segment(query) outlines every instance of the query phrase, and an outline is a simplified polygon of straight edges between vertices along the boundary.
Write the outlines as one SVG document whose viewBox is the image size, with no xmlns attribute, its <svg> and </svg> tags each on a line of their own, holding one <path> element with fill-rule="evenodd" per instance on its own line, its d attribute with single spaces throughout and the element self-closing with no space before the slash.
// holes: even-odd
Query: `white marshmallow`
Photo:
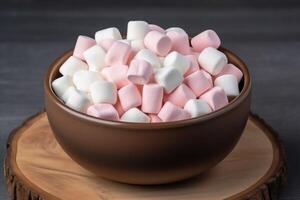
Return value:
<svg viewBox="0 0 300 200">
<path fill-rule="evenodd" d="M 187 72 L 190 66 L 190 62 L 186 57 L 179 53 L 175 51 L 173 51 L 166 56 L 164 60 L 164 67 L 173 67 L 178 69 L 181 73 L 183 75 Z"/>
<path fill-rule="evenodd" d="M 70 96 L 74 91 L 75 90 L 77 89 L 73 86 L 72 86 L 68 88 L 65 92 L 61 98 L 65 103 L 69 98 Z"/>
<path fill-rule="evenodd" d="M 154 76 L 157 83 L 163 87 L 166 93 L 171 93 L 176 87 L 180 85 L 183 80 L 183 76 L 180 71 L 176 68 L 170 67 L 166 67 L 157 71 Z"/>
<path fill-rule="evenodd" d="M 104 103 L 115 104 L 117 100 L 117 89 L 115 85 L 111 82 L 105 81 L 100 81 L 102 80 L 94 82 L 90 86 L 90 92 L 92 99 L 93 103 Z"/>
<path fill-rule="evenodd" d="M 190 114 L 192 118 L 196 117 L 212 112 L 212 110 L 206 101 L 201 99 L 189 99 L 191 100 L 187 101 L 184 107 L 184 111 L 185 110 L 190 113 Z"/>
<path fill-rule="evenodd" d="M 234 75 L 228 74 L 217 77 L 214 81 L 214 85 L 217 86 L 221 87 L 225 92 L 227 96 L 238 96 L 239 94 L 239 90 L 237 78 Z"/>
<path fill-rule="evenodd" d="M 76 89 L 71 91 L 70 92 L 69 96 L 66 102 L 66 105 L 71 108 L 80 112 L 86 112 L 86 110 L 90 104 L 91 104 L 89 99 L 85 93 L 80 91 Z"/>
<path fill-rule="evenodd" d="M 79 71 L 80 70 L 88 70 L 88 65 L 86 63 L 79 59 L 73 56 L 70 56 L 61 66 L 59 70 L 60 73 L 65 76 L 67 75 L 69 76 L 73 76 L 75 72 Z"/>
<path fill-rule="evenodd" d="M 145 48 L 144 41 L 142 40 L 132 40 L 131 42 L 131 46 L 133 51 L 136 52 L 140 51 L 140 50 Z"/>
<path fill-rule="evenodd" d="M 105 57 L 106 53 L 103 48 L 98 45 L 96 45 L 90 48 L 85 51 L 84 51 L 83 55 L 86 61 L 89 66 L 89 70 L 98 72 L 101 71 L 102 68 L 106 66 L 105 63 Z"/>
<path fill-rule="evenodd" d="M 73 85 L 72 80 L 73 79 L 69 76 L 62 76 L 62 77 L 55 79 L 52 83 L 52 88 L 57 96 L 62 99 L 62 97 L 64 94 L 68 89 L 69 88 Z"/>
<path fill-rule="evenodd" d="M 90 91 L 89 90 L 90 85 L 94 82 L 98 80 L 103 80 L 103 79 L 100 74 L 101 73 L 90 71 L 83 70 L 76 72 L 73 77 L 73 82 L 77 89 L 86 92 Z"/>
<path fill-rule="evenodd" d="M 151 51 L 147 49 L 142 49 L 135 55 L 135 59 L 136 59 L 144 60 L 148 62 L 153 66 L 151 67 L 157 68 L 161 67 L 159 58 Z"/>
<path fill-rule="evenodd" d="M 187 34 L 185 30 L 179 27 L 171 27 L 167 29 L 166 28 L 166 32 L 174 31 L 175 32 Z"/>
<path fill-rule="evenodd" d="M 115 27 L 110 27 L 112 28 L 107 28 L 99 31 L 95 33 L 95 39 L 98 45 L 101 41 L 106 39 L 110 39 L 121 40 L 122 38 L 122 37 L 119 30 Z"/>
<path fill-rule="evenodd" d="M 223 68 L 227 63 L 228 61 L 226 55 L 220 51 L 216 49 L 211 47 L 207 47 L 199 54 L 198 61 L 201 67 L 203 68 L 212 75 L 216 75 L 221 72 Z"/>
<path fill-rule="evenodd" d="M 127 39 L 130 40 L 140 40 L 144 39 L 145 35 L 149 32 L 149 26 L 147 22 L 143 21 L 130 21 L 128 22 L 127 31 Z"/>
<path fill-rule="evenodd" d="M 121 118 L 121 121 L 131 122 L 140 123 L 148 123 L 150 122 L 150 118 L 144 113 L 137 108 L 132 108 L 130 109 L 123 114 Z"/>
</svg>

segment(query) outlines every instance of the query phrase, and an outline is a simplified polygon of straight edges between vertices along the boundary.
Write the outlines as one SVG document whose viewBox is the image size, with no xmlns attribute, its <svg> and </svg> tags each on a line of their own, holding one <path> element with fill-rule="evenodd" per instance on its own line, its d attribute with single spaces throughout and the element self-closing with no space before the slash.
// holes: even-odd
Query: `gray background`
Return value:
<svg viewBox="0 0 300 200">
<path fill-rule="evenodd" d="M 1 0 L 0 5 L 0 165 L 2 169 L 5 152 L 5 145 L 9 132 L 29 116 L 43 109 L 43 97 L 42 80 L 47 68 L 54 59 L 68 49 L 72 48 L 78 34 L 93 35 L 95 31 L 113 25 L 118 27 L 124 32 L 126 28 L 126 21 L 133 19 L 142 19 L 165 27 L 172 26 L 180 26 L 184 28 L 192 35 L 208 28 L 216 29 L 222 39 L 223 45 L 239 55 L 248 65 L 252 74 L 253 86 L 252 111 L 260 115 L 279 133 L 285 147 L 288 161 L 288 184 L 283 188 L 280 199 L 287 200 L 293 200 L 300 199 L 300 174 L 299 169 L 300 143 L 299 108 L 300 96 L 300 50 L 300 4 L 296 1 L 237 0 L 223 1 L 208 1 L 193 0 L 189 1 L 169 0 L 165 1 L 159 0 L 144 1 L 134 0 L 121 1 L 117 0 L 89 1 L 74 0 L 53 1 L 41 0 Z M 0 199 L 8 199 L 2 172 L 0 178 Z"/>
</svg>

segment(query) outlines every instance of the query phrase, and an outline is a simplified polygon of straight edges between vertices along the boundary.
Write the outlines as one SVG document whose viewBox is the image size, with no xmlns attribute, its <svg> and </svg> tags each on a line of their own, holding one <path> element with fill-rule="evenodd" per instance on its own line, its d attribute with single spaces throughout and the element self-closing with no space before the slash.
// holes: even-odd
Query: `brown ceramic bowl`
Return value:
<svg viewBox="0 0 300 200">
<path fill-rule="evenodd" d="M 224 48 L 220 48 L 227 56 L 230 63 L 234 64 L 241 69 L 244 75 L 243 79 L 240 83 L 241 94 L 230 102 L 226 107 L 206 115 L 196 118 L 174 122 L 147 124 L 131 123 L 102 120 L 78 112 L 67 107 L 55 94 L 51 88 L 51 82 L 60 76 L 59 71 L 60 66 L 72 53 L 72 51 L 68 51 L 56 60 L 50 67 L 44 81 L 45 99 L 46 110 L 51 127 L 57 140 L 62 147 L 71 158 L 85 168 L 104 178 L 124 183 L 139 184 L 163 184 L 182 180 L 198 175 L 211 168 L 221 161 L 232 151 L 239 139 L 242 133 L 247 121 L 250 104 L 250 100 L 251 82 L 248 70 L 242 60 L 232 53 Z"/>
</svg>

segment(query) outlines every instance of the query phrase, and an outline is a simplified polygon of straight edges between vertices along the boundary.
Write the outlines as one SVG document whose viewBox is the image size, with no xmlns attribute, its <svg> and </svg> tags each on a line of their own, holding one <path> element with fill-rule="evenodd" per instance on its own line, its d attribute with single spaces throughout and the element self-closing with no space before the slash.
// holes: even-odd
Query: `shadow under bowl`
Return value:
<svg viewBox="0 0 300 200">
<path fill-rule="evenodd" d="M 76 111 L 66 106 L 55 94 L 51 87 L 52 81 L 60 76 L 59 68 L 64 61 L 73 54 L 71 50 L 65 53 L 54 62 L 50 67 L 45 77 L 44 83 L 45 101 L 45 106 L 49 122 L 55 136 L 60 145 L 70 157 L 80 165 L 90 171 L 104 178 L 125 183 L 146 185 L 170 183 L 186 179 L 200 174 L 210 169 L 225 158 L 232 150 L 237 143 L 245 127 L 248 117 L 250 107 L 251 83 L 249 72 L 244 62 L 234 54 L 224 48 L 220 47 L 219 49 L 226 54 L 230 63 L 234 64 L 242 71 L 244 75 L 239 85 L 241 92 L 239 96 L 230 101 L 228 105 L 221 109 L 200 117 L 174 122 L 146 124 L 111 121 L 98 119 Z"/>
</svg>

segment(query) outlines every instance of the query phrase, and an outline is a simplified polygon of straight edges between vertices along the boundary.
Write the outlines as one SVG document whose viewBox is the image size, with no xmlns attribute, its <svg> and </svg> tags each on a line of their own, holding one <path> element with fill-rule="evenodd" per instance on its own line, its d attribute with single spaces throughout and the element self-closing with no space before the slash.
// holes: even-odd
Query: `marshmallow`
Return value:
<svg viewBox="0 0 300 200">
<path fill-rule="evenodd" d="M 158 117 L 159 116 L 152 114 L 147 115 L 149 116 L 151 124 L 152 123 L 158 123 L 163 121 Z"/>
<path fill-rule="evenodd" d="M 144 42 L 143 40 L 132 40 L 131 43 L 131 47 L 133 52 L 136 53 L 142 49 L 146 48 L 145 47 Z"/>
<path fill-rule="evenodd" d="M 61 66 L 59 70 L 60 73 L 65 76 L 66 75 L 73 76 L 75 72 L 79 71 L 80 70 L 86 70 L 88 69 L 88 65 L 86 63 L 79 59 L 73 56 L 70 56 Z"/>
<path fill-rule="evenodd" d="M 71 108 L 99 118 L 110 120 L 119 120 L 131 122 L 164 122 L 188 119 L 192 117 L 197 117 L 221 108 L 228 104 L 229 99 L 239 95 L 239 89 L 238 84 L 243 75 L 241 70 L 232 64 L 228 64 L 228 60 L 225 54 L 217 49 L 221 43 L 217 34 L 212 30 L 207 30 L 190 39 L 186 31 L 178 27 L 172 27 L 165 30 L 159 26 L 142 21 L 129 21 L 127 28 L 127 38 L 123 39 L 118 29 L 114 27 L 101 30 L 95 33 L 95 40 L 85 36 L 78 36 L 73 54 L 61 65 L 59 70 L 63 76 L 52 82 L 52 87 L 57 96 Z"/>
<path fill-rule="evenodd" d="M 132 108 L 130 109 L 123 114 L 121 118 L 121 121 L 129 122 L 142 123 L 148 123 L 150 122 L 150 118 L 145 114 L 137 108 Z"/>
<path fill-rule="evenodd" d="M 219 37 L 215 31 L 211 30 L 207 30 L 205 31 L 204 31 L 199 34 L 191 39 L 191 44 L 194 50 L 198 52 L 200 52 L 203 50 L 208 47 L 212 47 L 217 49 L 220 46 L 221 42 Z"/>
<path fill-rule="evenodd" d="M 52 83 L 52 88 L 57 96 L 60 98 L 62 98 L 62 97 L 67 90 L 73 85 L 72 78 L 69 76 L 62 76 L 62 77 L 55 79 Z"/>
<path fill-rule="evenodd" d="M 77 41 L 75 45 L 74 51 L 73 52 L 73 56 L 74 56 L 80 59 L 84 60 L 83 52 L 90 48 L 91 47 L 95 45 L 96 45 L 96 41 L 93 39 L 89 37 L 80 35 L 79 37 L 78 35 Z"/>
<path fill-rule="evenodd" d="M 216 75 L 221 72 L 224 66 L 226 65 L 228 61 L 226 55 L 220 51 L 219 51 L 216 49 L 211 47 L 207 47 L 201 52 L 198 58 L 198 61 L 201 67 L 203 68 L 212 75 Z"/>
<path fill-rule="evenodd" d="M 167 28 L 166 31 L 167 32 L 176 32 L 180 33 L 187 34 L 185 30 L 179 27 L 169 27 L 171 28 Z"/>
<path fill-rule="evenodd" d="M 100 73 L 96 72 L 89 71 L 85 70 L 81 70 L 76 72 L 73 77 L 73 82 L 77 89 L 86 92 L 90 91 L 89 90 L 90 85 L 94 82 L 98 80 L 102 80 Z"/>
<path fill-rule="evenodd" d="M 81 112 L 85 112 L 87 108 L 90 104 L 90 100 L 89 99 L 85 93 L 80 91 L 76 89 L 71 91 L 70 92 L 69 96 L 66 102 L 66 105 L 71 108 L 77 111 Z"/>
<path fill-rule="evenodd" d="M 191 53 L 191 48 L 189 42 L 189 38 L 187 34 L 182 32 L 172 31 L 170 31 L 166 33 L 167 35 L 171 40 L 172 45 L 171 49 L 172 51 L 176 51 L 182 54 L 186 55 Z"/>
<path fill-rule="evenodd" d="M 187 76 L 193 73 L 194 72 L 199 70 L 199 65 L 197 59 L 198 58 L 194 55 L 188 55 L 184 56 L 190 61 L 190 66 L 188 70 L 185 74 L 185 76 Z"/>
<path fill-rule="evenodd" d="M 123 109 L 121 105 L 119 100 L 117 100 L 116 104 L 114 106 L 117 111 L 120 117 L 121 116 L 122 116 L 125 111 Z"/>
<path fill-rule="evenodd" d="M 106 51 L 108 51 L 108 50 L 112 45 L 115 41 L 118 41 L 114 39 L 103 39 L 105 40 L 101 40 L 98 44 L 99 45 Z"/>
<path fill-rule="evenodd" d="M 205 100 L 213 110 L 217 110 L 227 105 L 228 104 L 228 100 L 224 90 L 220 87 L 216 86 L 218 87 L 214 87 L 202 95 L 199 99 Z"/>
<path fill-rule="evenodd" d="M 178 69 L 171 67 L 165 67 L 156 72 L 154 77 L 156 82 L 161 85 L 166 93 L 171 93 L 176 87 L 180 85 L 183 80 L 183 77 L 181 73 Z"/>
<path fill-rule="evenodd" d="M 201 70 L 202 72 L 206 77 L 208 79 L 212 81 L 212 77 L 209 73 L 204 70 Z"/>
<path fill-rule="evenodd" d="M 191 100 L 187 101 L 184 107 L 184 111 L 185 110 L 190 113 L 190 114 L 192 118 L 204 115 L 205 114 L 212 112 L 212 110 L 206 101 L 205 101 L 201 99 L 189 99 Z"/>
<path fill-rule="evenodd" d="M 106 54 L 103 48 L 98 45 L 96 45 L 86 50 L 83 54 L 84 57 L 86 61 L 89 66 L 89 70 L 98 72 L 101 71 L 102 68 L 106 66 L 105 63 L 105 56 Z"/>
<path fill-rule="evenodd" d="M 164 67 L 173 67 L 179 70 L 183 76 L 186 72 L 187 72 L 189 68 L 191 63 L 190 62 L 186 57 L 177 52 L 173 51 L 166 56 L 164 60 Z"/>
<path fill-rule="evenodd" d="M 109 28 L 107 28 L 99 31 L 95 33 L 95 39 L 98 44 L 100 44 L 102 40 L 111 39 L 117 40 L 121 40 L 122 38 L 122 37 L 119 30 L 117 28 L 113 27 Z"/>
<path fill-rule="evenodd" d="M 227 96 L 237 96 L 239 95 L 239 91 L 238 82 L 235 76 L 230 74 L 226 74 L 221 76 L 220 76 L 215 79 L 214 81 L 214 85 L 217 86 L 221 87 L 225 92 Z"/>
<path fill-rule="evenodd" d="M 143 86 L 142 97 L 142 105 L 141 110 L 146 113 L 155 113 L 155 114 L 159 112 L 161 108 L 162 104 L 163 96 L 163 87 L 157 84 L 149 84 Z"/>
<path fill-rule="evenodd" d="M 158 112 L 158 117 L 164 122 L 174 121 L 183 120 L 190 118 L 190 114 L 188 112 L 181 108 L 175 105 L 168 101 L 163 105 L 163 106 L 159 113 Z"/>
<path fill-rule="evenodd" d="M 90 85 L 90 92 L 92 99 L 94 103 L 104 103 L 115 104 L 117 100 L 117 90 L 115 85 L 111 82 L 100 80 L 101 81 L 97 81 Z"/>
<path fill-rule="evenodd" d="M 171 40 L 169 37 L 162 33 L 157 31 L 151 31 L 145 36 L 144 41 L 144 43 L 146 47 L 155 53 L 160 56 L 165 56 L 170 51 L 171 47 Z"/>
<path fill-rule="evenodd" d="M 242 79 L 243 75 L 242 71 L 234 65 L 232 64 L 228 64 L 226 65 L 225 65 L 223 69 L 217 76 L 217 77 L 220 76 L 227 74 L 231 74 L 235 76 L 237 79 L 239 83 L 241 79 Z"/>
<path fill-rule="evenodd" d="M 103 119 L 110 120 L 118 121 L 119 119 L 119 115 L 115 108 L 110 104 L 97 104 L 90 106 L 87 110 L 87 114 L 95 117 Z"/>
<path fill-rule="evenodd" d="M 127 79 L 133 83 L 141 85 L 148 83 L 152 74 L 152 66 L 147 61 L 143 60 L 135 60 L 135 59 L 131 61 L 128 72 L 127 73 Z"/>
<path fill-rule="evenodd" d="M 116 65 L 127 64 L 127 63 L 129 60 L 132 52 L 131 49 L 130 45 L 127 44 L 123 42 L 117 41 L 115 42 L 114 42 L 107 52 L 106 56 L 105 57 L 105 63 L 108 65 Z"/>
<path fill-rule="evenodd" d="M 137 40 L 144 39 L 145 35 L 147 34 L 149 30 L 149 26 L 147 22 L 143 21 L 130 21 L 128 22 L 127 31 L 127 39 L 130 40 Z"/>
<path fill-rule="evenodd" d="M 158 57 L 159 60 L 162 67 L 164 65 L 164 61 L 165 57 Z"/>
<path fill-rule="evenodd" d="M 194 52 L 192 49 L 191 51 L 191 55 L 197 56 L 195 57 L 198 58 L 200 54 L 199 52 Z M 198 60 L 197 61 L 198 63 Z"/>
<path fill-rule="evenodd" d="M 125 111 L 129 110 L 131 108 L 140 106 L 142 102 L 141 97 L 141 95 L 137 87 L 133 84 L 129 84 L 121 88 L 118 92 L 119 99 L 123 109 Z"/>
<path fill-rule="evenodd" d="M 142 49 L 135 55 L 135 59 L 144 60 L 150 63 L 152 67 L 156 68 L 160 68 L 161 67 L 160 62 L 160 61 L 156 55 L 154 53 L 147 49 Z"/>
<path fill-rule="evenodd" d="M 157 25 L 153 24 L 149 24 L 149 31 L 157 31 L 163 33 L 165 33 L 165 30 L 161 27 Z"/>
<path fill-rule="evenodd" d="M 213 87 L 213 85 L 211 77 L 208 77 L 203 70 L 199 70 L 191 74 L 184 79 L 184 83 L 189 87 L 191 88 L 194 93 L 197 97 Z"/>
<path fill-rule="evenodd" d="M 191 99 L 195 99 L 196 97 L 194 93 L 193 93 L 191 89 L 184 84 L 182 84 L 176 88 L 173 92 L 166 97 L 166 100 L 171 102 L 176 105 L 180 107 L 183 107 L 186 103 L 187 101 Z"/>
<path fill-rule="evenodd" d="M 68 88 L 64 93 L 61 98 L 64 102 L 66 102 L 70 96 L 74 91 L 75 90 L 77 89 L 73 86 L 72 86 Z"/>
<path fill-rule="evenodd" d="M 131 45 L 131 41 L 126 39 L 121 39 L 123 40 L 119 40 L 117 41 L 122 42 L 130 46 Z"/>
<path fill-rule="evenodd" d="M 128 66 L 126 65 L 115 65 L 117 66 L 106 67 L 101 71 L 102 75 L 109 81 L 114 83 L 118 89 L 130 83 L 128 79 L 127 80 L 127 76 Z"/>
</svg>

